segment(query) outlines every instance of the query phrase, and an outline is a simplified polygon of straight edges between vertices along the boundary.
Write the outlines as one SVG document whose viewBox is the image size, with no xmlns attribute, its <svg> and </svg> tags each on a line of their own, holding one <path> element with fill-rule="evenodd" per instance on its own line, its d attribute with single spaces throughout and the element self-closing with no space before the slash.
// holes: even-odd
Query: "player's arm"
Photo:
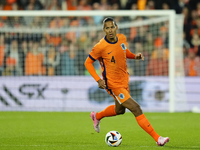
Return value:
<svg viewBox="0 0 200 150">
<path fill-rule="evenodd" d="M 135 54 L 132 53 L 132 51 L 131 53 L 129 49 L 126 49 L 126 57 L 130 59 L 135 59 Z"/>
<path fill-rule="evenodd" d="M 135 54 L 131 53 L 129 49 L 126 49 L 126 57 L 130 59 L 140 59 L 144 60 L 144 57 L 142 53 L 139 53 Z"/>
<path fill-rule="evenodd" d="M 106 80 L 102 80 L 98 75 L 96 72 L 96 71 L 93 65 L 94 61 L 95 60 L 93 60 L 89 57 L 88 56 L 85 62 L 85 66 L 88 71 L 98 84 L 99 88 L 103 88 L 102 89 L 106 88 L 105 81 Z"/>
<path fill-rule="evenodd" d="M 144 60 L 144 57 L 142 53 L 139 53 L 135 54 L 131 53 L 131 51 L 127 48 L 126 49 L 126 57 L 130 59 L 140 59 Z M 123 34 L 125 41 L 125 42 L 126 48 L 127 46 L 127 40 L 125 36 Z"/>
</svg>

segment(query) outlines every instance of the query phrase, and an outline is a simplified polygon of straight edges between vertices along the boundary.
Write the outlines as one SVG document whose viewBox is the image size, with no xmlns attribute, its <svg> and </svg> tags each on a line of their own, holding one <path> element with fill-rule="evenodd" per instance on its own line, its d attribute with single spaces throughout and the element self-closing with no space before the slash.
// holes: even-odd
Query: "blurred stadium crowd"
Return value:
<svg viewBox="0 0 200 150">
<path fill-rule="evenodd" d="M 48 34 L 24 33 L 14 33 L 2 30 L 0 30 L 0 76 L 42 75 L 50 76 L 55 75 L 87 75 L 88 73 L 85 69 L 84 62 L 92 48 L 105 34 L 101 31 L 81 32 L 79 35 L 74 32 Z M 200 0 L 114 0 L 0 0 L 0 10 L 20 10 L 24 11 L 29 10 L 63 10 L 67 11 L 80 10 L 139 10 L 174 9 L 177 14 L 184 14 L 183 47 L 185 74 L 187 76 L 200 76 Z M 139 52 L 143 52 L 145 56 L 146 60 L 141 63 L 128 61 L 128 70 L 130 75 L 143 76 L 147 75 L 160 76 L 164 76 L 168 75 L 168 59 L 169 55 L 168 44 L 168 23 L 166 22 L 155 27 L 159 29 L 159 35 L 154 35 L 149 28 L 156 28 L 154 27 L 145 27 L 131 28 L 126 31 L 122 31 L 128 38 L 130 50 L 134 53 Z M 0 29 L 3 29 L 7 27 L 14 28 L 30 28 L 34 29 L 43 28 L 64 28 L 82 26 L 96 26 L 101 25 L 104 16 L 86 17 L 8 17 L 4 16 L 0 18 Z M 116 22 L 119 23 L 128 22 L 138 20 L 144 20 L 144 17 L 115 17 Z M 98 69 L 99 65 L 95 64 L 96 68 Z M 140 69 L 133 70 L 138 67 Z"/>
</svg>

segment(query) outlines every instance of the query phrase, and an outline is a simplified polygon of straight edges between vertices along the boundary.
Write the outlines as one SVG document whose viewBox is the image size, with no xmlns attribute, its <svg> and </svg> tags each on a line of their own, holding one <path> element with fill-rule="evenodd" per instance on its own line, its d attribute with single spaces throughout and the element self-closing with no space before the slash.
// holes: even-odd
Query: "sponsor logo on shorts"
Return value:
<svg viewBox="0 0 200 150">
<path fill-rule="evenodd" d="M 120 93 L 119 95 L 120 99 L 124 99 L 124 97 L 125 97 L 123 93 Z"/>
</svg>

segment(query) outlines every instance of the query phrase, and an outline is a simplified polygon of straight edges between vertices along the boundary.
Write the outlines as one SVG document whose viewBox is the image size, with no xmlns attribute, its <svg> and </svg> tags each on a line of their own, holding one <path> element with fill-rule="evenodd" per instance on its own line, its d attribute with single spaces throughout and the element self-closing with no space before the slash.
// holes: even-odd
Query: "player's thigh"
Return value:
<svg viewBox="0 0 200 150">
<path fill-rule="evenodd" d="M 115 112 L 118 114 L 124 114 L 125 113 L 125 109 L 126 109 L 123 105 L 119 104 L 119 103 L 115 98 Z"/>
<path fill-rule="evenodd" d="M 116 114 L 124 114 L 125 112 L 125 107 L 121 105 L 121 101 L 119 100 L 120 98 L 119 99 L 119 94 L 123 92 L 124 89 L 116 89 L 112 90 L 110 89 L 106 89 L 106 90 L 108 93 L 109 94 L 114 98 L 115 102 L 115 110 Z M 127 97 L 124 96 L 122 100 L 125 100 L 123 99 Z"/>
<path fill-rule="evenodd" d="M 136 117 L 142 114 L 142 111 L 139 104 L 131 97 L 130 98 L 126 100 L 126 101 L 122 103 L 122 107 L 123 106 L 131 111 Z"/>
<path fill-rule="evenodd" d="M 116 89 L 112 89 L 111 91 L 113 96 L 115 97 L 116 101 L 118 101 L 119 104 L 121 104 L 125 102 L 125 101 L 131 97 L 127 88 L 118 88 Z"/>
</svg>

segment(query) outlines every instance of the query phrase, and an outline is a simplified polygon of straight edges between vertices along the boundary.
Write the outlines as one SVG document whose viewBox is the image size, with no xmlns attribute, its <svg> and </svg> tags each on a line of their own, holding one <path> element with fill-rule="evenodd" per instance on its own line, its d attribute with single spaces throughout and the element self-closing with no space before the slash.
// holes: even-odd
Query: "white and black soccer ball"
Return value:
<svg viewBox="0 0 200 150">
<path fill-rule="evenodd" d="M 105 139 L 105 141 L 107 145 L 114 147 L 116 147 L 120 145 L 122 141 L 122 137 L 120 133 L 117 131 L 110 131 L 106 134 Z"/>
</svg>

